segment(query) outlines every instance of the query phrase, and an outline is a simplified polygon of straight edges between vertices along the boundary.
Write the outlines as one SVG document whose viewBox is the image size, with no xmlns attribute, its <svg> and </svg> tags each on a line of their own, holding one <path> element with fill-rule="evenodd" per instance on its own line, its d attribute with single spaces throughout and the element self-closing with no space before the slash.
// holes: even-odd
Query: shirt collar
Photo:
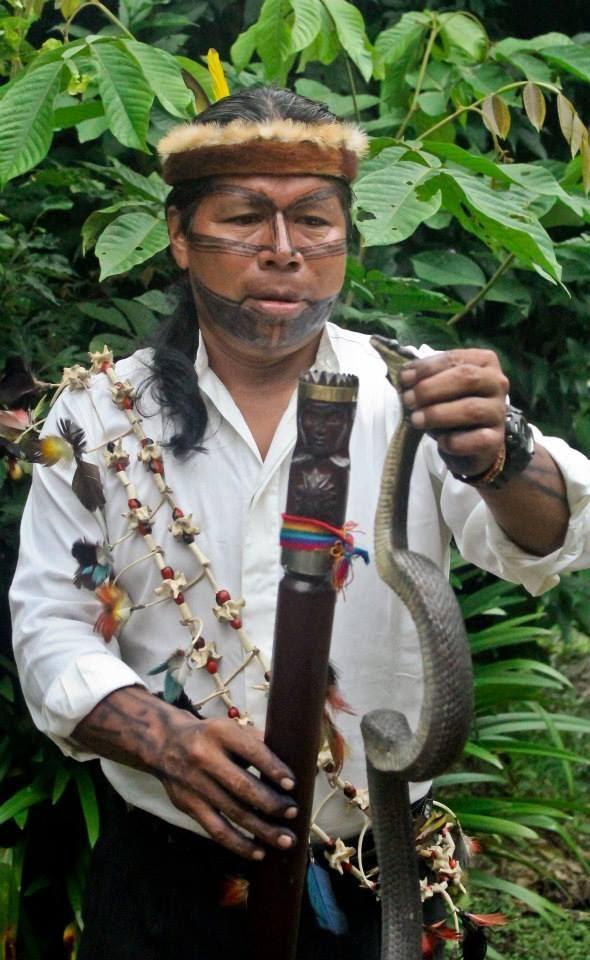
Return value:
<svg viewBox="0 0 590 960">
<path fill-rule="evenodd" d="M 315 360 L 312 368 L 313 370 L 338 373 L 340 370 L 340 365 L 333 341 L 334 335 L 334 327 L 332 323 L 327 323 L 323 331 L 319 344 Z M 209 369 L 208 356 L 203 337 L 199 336 L 199 340 L 195 363 L 196 374 L 199 378 Z"/>
</svg>

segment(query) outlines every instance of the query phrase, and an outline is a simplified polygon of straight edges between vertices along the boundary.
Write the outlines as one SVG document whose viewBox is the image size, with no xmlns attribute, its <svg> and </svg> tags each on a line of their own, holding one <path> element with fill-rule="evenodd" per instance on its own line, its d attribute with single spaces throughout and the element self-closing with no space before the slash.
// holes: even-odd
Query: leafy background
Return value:
<svg viewBox="0 0 590 960">
<path fill-rule="evenodd" d="M 145 341 L 171 307 L 171 268 L 162 209 L 166 192 L 154 156 L 154 145 L 171 124 L 193 117 L 215 93 L 205 56 L 211 45 L 220 51 L 231 90 L 270 80 L 322 100 L 338 115 L 362 123 L 373 141 L 355 188 L 356 243 L 337 320 L 345 324 L 443 348 L 458 344 L 494 345 L 510 378 L 512 399 L 541 427 L 590 453 L 590 411 L 586 316 L 590 300 L 590 155 L 586 122 L 590 116 L 590 34 L 583 33 L 585 2 L 523 4 L 484 0 L 432 4 L 420 11 L 404 0 L 355 3 L 339 0 L 250 0 L 243 3 L 133 0 L 104 4 L 98 0 L 5 0 L 0 7 L 0 278 L 3 294 L 0 347 L 0 405 L 18 407 L 34 402 L 13 388 L 20 361 L 42 382 L 57 382 L 62 366 L 85 361 L 87 349 L 108 341 L 120 357 Z M 590 577 L 585 573 L 564 577 L 559 588 L 536 600 L 457 561 L 452 574 L 468 627 L 476 665 L 476 723 L 463 762 L 439 780 L 439 788 L 483 844 L 484 854 L 470 876 L 476 907 L 503 908 L 513 917 L 507 929 L 496 933 L 490 955 L 513 960 L 538 955 L 540 942 L 549 960 L 587 958 L 590 942 L 588 722 L 590 626 Z M 100 823 L 100 781 L 92 767 L 64 759 L 30 724 L 11 662 L 6 593 L 17 551 L 18 523 L 28 481 L 6 458 L 0 460 L 0 644 L 0 956 L 48 960 L 75 955 L 84 877 Z"/>
</svg>

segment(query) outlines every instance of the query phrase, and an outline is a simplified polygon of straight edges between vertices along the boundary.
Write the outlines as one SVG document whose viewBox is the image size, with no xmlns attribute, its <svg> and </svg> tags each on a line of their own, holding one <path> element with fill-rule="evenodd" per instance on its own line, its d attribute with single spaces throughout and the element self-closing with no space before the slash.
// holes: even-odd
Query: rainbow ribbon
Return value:
<svg viewBox="0 0 590 960">
<path fill-rule="evenodd" d="M 317 550 L 330 553 L 333 557 L 332 584 L 336 590 L 340 590 L 352 581 L 352 561 L 357 557 L 361 557 L 366 565 L 370 562 L 368 551 L 355 546 L 352 531 L 357 527 L 356 523 L 349 521 L 339 528 L 314 518 L 282 514 L 283 524 L 280 536 L 280 544 L 283 549 L 311 551 Z"/>
</svg>

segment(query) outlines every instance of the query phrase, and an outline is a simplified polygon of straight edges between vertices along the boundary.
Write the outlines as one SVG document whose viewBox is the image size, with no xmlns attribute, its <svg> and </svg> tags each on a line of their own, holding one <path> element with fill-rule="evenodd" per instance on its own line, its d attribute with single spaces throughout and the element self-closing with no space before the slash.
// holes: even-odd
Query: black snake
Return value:
<svg viewBox="0 0 590 960">
<path fill-rule="evenodd" d="M 415 454 L 422 435 L 404 414 L 386 455 L 375 525 L 375 556 L 378 573 L 406 606 L 415 624 L 420 643 L 424 678 L 424 695 L 417 727 L 412 733 L 404 715 L 394 710 L 377 710 L 363 716 L 361 726 L 365 744 L 374 834 L 379 863 L 382 907 L 382 937 L 381 960 L 419 960 L 421 956 L 422 914 L 414 838 L 411 819 L 408 782 L 429 780 L 443 772 L 460 755 L 467 736 L 472 713 L 472 683 L 471 660 L 459 606 L 446 577 L 432 561 L 407 549 L 407 512 L 410 480 Z M 371 343 L 387 363 L 389 380 L 398 388 L 397 371 L 413 356 L 394 341 L 374 336 Z"/>
</svg>

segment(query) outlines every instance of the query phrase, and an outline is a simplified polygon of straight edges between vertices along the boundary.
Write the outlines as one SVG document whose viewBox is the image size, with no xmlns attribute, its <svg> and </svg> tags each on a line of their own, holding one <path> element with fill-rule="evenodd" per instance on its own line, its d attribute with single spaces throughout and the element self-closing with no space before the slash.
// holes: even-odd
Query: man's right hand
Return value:
<svg viewBox="0 0 590 960">
<path fill-rule="evenodd" d="M 148 772 L 159 778 L 174 805 L 197 821 L 212 839 L 236 854 L 248 859 L 263 859 L 265 845 L 285 850 L 294 845 L 295 836 L 285 823 L 297 815 L 297 809 L 292 798 L 283 792 L 294 787 L 293 773 L 264 744 L 259 731 L 225 718 L 198 720 L 186 712 L 163 702 L 139 686 L 121 688 L 108 696 L 78 725 L 73 735 L 76 742 L 102 756 Z M 251 766 L 280 789 L 274 790 L 246 768 Z"/>
</svg>

